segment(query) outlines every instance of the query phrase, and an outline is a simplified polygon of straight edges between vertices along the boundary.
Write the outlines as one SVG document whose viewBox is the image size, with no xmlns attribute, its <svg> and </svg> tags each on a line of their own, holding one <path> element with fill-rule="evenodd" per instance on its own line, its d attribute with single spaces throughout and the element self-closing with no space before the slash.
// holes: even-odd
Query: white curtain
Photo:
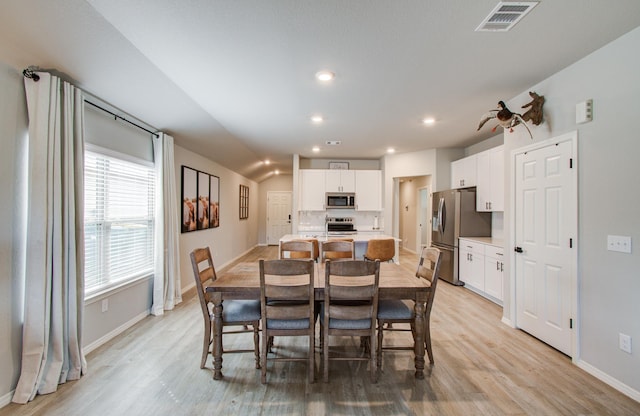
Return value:
<svg viewBox="0 0 640 416">
<path fill-rule="evenodd" d="M 175 305 L 182 302 L 180 276 L 180 263 L 179 236 L 180 228 L 178 208 L 178 198 L 176 190 L 174 159 L 174 145 L 172 137 L 161 132 L 158 137 L 153 137 L 154 160 L 156 171 L 156 245 L 156 264 L 154 276 L 153 303 L 151 311 L 153 315 L 162 315 L 164 311 L 173 309 Z"/>
<path fill-rule="evenodd" d="M 25 232 L 26 248 L 24 273 L 25 295 L 22 359 L 20 377 L 12 400 L 17 403 L 25 403 L 33 399 L 36 394 L 46 394 L 56 391 L 58 384 L 77 379 L 86 372 L 86 362 L 82 350 L 82 323 L 84 296 L 83 154 L 83 96 L 79 89 L 47 73 L 38 73 L 40 81 L 25 78 L 29 122 L 28 169 L 28 186 L 27 223 Z"/>
</svg>

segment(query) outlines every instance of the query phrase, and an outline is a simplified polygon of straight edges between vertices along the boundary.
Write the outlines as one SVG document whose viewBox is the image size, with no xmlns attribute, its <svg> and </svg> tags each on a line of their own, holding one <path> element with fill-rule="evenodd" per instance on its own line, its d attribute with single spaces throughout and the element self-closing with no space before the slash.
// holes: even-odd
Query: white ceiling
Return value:
<svg viewBox="0 0 640 416">
<path fill-rule="evenodd" d="M 292 154 L 333 159 L 381 158 L 390 146 L 401 152 L 443 147 L 463 147 L 493 136 L 490 122 L 480 132 L 476 131 L 480 117 L 500 100 L 506 101 L 632 29 L 640 25 L 640 0 L 543 0 L 509 32 L 477 32 L 473 31 L 497 4 L 498 0 L 347 0 L 196 0 L 186 1 L 164 0 L 12 0 L 3 2 L 0 18 L 0 60 L 20 68 L 32 65 L 60 70 L 85 90 L 153 126 L 173 134 L 177 143 L 252 179 L 262 181 L 275 169 L 291 173 Z M 336 78 L 330 85 L 322 85 L 313 78 L 320 69 L 334 70 Z M 327 120 L 318 126 L 309 121 L 313 114 L 322 114 Z M 430 115 L 438 121 L 432 126 L 421 125 L 421 119 Z M 326 140 L 341 140 L 339 147 L 326 147 Z M 270 166 L 261 166 L 260 161 L 267 158 L 275 162 Z M 313 145 L 322 147 L 318 154 L 310 152 Z"/>
</svg>

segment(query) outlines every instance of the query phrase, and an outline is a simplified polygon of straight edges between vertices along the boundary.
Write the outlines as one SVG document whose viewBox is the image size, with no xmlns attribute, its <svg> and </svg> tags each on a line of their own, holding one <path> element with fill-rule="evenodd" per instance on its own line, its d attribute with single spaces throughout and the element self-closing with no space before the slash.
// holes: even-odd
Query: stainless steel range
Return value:
<svg viewBox="0 0 640 416">
<path fill-rule="evenodd" d="M 352 235 L 357 233 L 357 230 L 354 228 L 353 219 L 352 217 L 329 217 L 327 216 L 325 220 L 326 224 L 326 231 L 328 235 Z"/>
</svg>

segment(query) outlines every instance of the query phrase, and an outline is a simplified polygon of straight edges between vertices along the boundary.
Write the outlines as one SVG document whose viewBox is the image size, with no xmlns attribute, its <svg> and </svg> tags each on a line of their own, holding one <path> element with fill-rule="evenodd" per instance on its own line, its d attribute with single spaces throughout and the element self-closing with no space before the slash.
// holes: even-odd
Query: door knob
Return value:
<svg viewBox="0 0 640 416">
<path fill-rule="evenodd" d="M 514 251 L 518 253 L 523 253 L 523 249 L 520 247 L 515 247 Z"/>
</svg>

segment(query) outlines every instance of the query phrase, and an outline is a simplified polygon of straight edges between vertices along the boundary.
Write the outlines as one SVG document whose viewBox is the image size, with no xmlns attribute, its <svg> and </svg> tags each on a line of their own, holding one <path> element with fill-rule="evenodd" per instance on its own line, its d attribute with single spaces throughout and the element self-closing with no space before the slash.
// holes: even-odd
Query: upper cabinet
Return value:
<svg viewBox="0 0 640 416">
<path fill-rule="evenodd" d="M 476 154 L 456 161 L 451 163 L 451 176 L 452 180 L 451 187 L 454 189 L 476 186 L 476 172 L 477 168 L 476 163 Z"/>
<path fill-rule="evenodd" d="M 355 170 L 345 170 L 335 169 L 333 170 L 323 170 L 326 179 L 325 188 L 325 192 L 356 192 Z"/>
<path fill-rule="evenodd" d="M 325 170 L 309 169 L 303 169 L 299 171 L 299 186 L 300 190 L 299 211 L 321 211 L 325 210 Z"/>
<path fill-rule="evenodd" d="M 299 211 L 326 211 L 326 193 L 339 192 L 346 192 L 355 193 L 356 211 L 382 211 L 382 170 L 341 170 L 311 169 L 299 169 Z"/>
<path fill-rule="evenodd" d="M 356 211 L 382 211 L 382 174 L 380 170 L 355 170 Z"/>
<path fill-rule="evenodd" d="M 480 212 L 495 211 L 504 211 L 504 147 L 502 145 L 477 154 L 477 175 L 476 211 Z"/>
</svg>

